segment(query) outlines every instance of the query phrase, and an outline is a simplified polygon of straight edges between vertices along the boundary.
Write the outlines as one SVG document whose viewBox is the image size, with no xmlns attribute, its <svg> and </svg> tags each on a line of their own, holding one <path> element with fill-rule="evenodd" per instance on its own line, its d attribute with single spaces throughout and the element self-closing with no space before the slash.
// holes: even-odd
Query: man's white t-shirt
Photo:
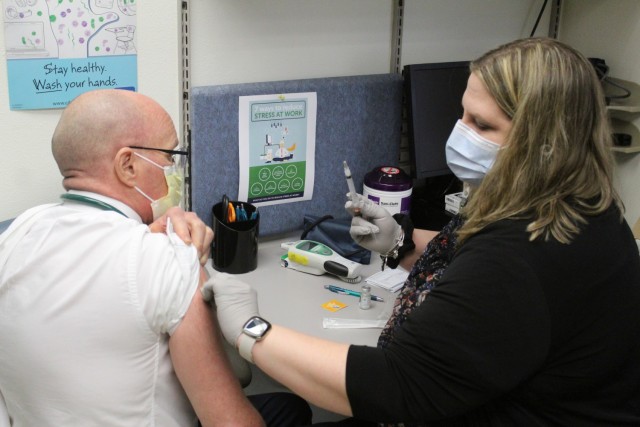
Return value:
<svg viewBox="0 0 640 427">
<path fill-rule="evenodd" d="M 126 215 L 89 204 L 70 201 L 41 211 L 6 259 L 6 264 L 0 270 L 0 391 L 14 426 L 195 426 L 195 414 L 174 372 L 169 353 L 168 340 L 183 318 L 198 287 L 199 267 L 196 249 L 164 234 L 150 232 L 133 210 L 117 201 L 90 193 L 80 193 L 108 203 Z"/>
</svg>

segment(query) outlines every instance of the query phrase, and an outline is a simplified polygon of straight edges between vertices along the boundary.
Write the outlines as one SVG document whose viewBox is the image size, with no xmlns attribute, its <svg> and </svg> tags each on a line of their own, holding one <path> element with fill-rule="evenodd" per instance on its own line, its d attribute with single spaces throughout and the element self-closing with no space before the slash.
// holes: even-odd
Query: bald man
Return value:
<svg viewBox="0 0 640 427">
<path fill-rule="evenodd" d="M 38 206 L 20 215 L 0 238 L 0 392 L 14 425 L 35 426 L 144 425 L 169 426 L 212 425 L 264 425 L 260 415 L 245 397 L 221 347 L 221 337 L 210 310 L 198 291 L 205 275 L 198 258 L 206 259 L 211 230 L 194 217 L 173 208 L 176 227 L 182 228 L 180 239 L 167 224 L 167 214 L 181 197 L 183 152 L 177 148 L 178 140 L 170 117 L 160 105 L 139 93 L 116 90 L 102 90 L 85 93 L 67 105 L 52 138 L 52 152 L 62 175 L 65 192 L 60 203 Z"/>
</svg>

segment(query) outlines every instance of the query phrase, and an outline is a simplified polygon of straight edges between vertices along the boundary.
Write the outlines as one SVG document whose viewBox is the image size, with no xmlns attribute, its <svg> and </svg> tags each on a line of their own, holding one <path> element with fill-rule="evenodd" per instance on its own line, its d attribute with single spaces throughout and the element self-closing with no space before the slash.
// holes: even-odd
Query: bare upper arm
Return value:
<svg viewBox="0 0 640 427">
<path fill-rule="evenodd" d="M 222 344 L 222 339 L 215 316 L 209 304 L 203 300 L 201 292 L 196 291 L 189 307 L 181 323 L 174 332 L 169 341 L 171 357 L 177 376 L 198 416 L 203 426 L 216 424 L 251 425 L 261 425 L 262 421 L 258 413 L 245 397 L 238 380 L 233 373 Z M 201 270 L 199 287 L 203 284 L 205 277 L 204 269 Z"/>
</svg>

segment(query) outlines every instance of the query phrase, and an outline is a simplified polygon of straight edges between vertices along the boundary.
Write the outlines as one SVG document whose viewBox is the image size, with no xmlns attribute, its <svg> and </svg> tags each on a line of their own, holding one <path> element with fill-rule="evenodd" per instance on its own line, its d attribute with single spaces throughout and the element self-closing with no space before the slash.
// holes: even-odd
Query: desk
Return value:
<svg viewBox="0 0 640 427">
<path fill-rule="evenodd" d="M 350 284 L 328 274 L 317 276 L 285 268 L 280 265 L 280 257 L 287 252 L 279 246 L 284 242 L 299 240 L 300 232 L 259 240 L 257 270 L 244 274 L 236 275 L 239 279 L 251 285 L 257 292 L 260 315 L 271 322 L 310 335 L 324 339 L 349 344 L 376 346 L 381 328 L 359 329 L 326 329 L 321 325 L 324 317 L 347 319 L 389 319 L 396 295 L 377 287 L 372 287 L 372 294 L 385 298 L 383 302 L 372 301 L 372 307 L 368 310 L 359 309 L 357 297 L 335 294 L 323 288 L 327 284 L 335 284 L 342 287 L 359 291 L 364 279 L 380 270 L 380 257 L 376 254 L 372 254 L 370 265 L 365 265 L 362 273 L 363 281 L 357 284 Z M 269 377 L 253 364 L 251 366 L 253 380 L 245 389 L 245 393 L 250 394 L 278 391 L 287 391 L 287 389 Z M 311 405 L 314 422 L 338 421 L 344 417 Z M 321 305 L 333 299 L 343 302 L 348 306 L 336 312 L 325 310 Z M 206 267 L 209 273 L 215 273 L 210 261 Z"/>
<path fill-rule="evenodd" d="M 347 319 L 389 319 L 396 295 L 377 287 L 372 287 L 372 294 L 385 298 L 383 302 L 372 301 L 372 307 L 368 310 L 358 309 L 358 297 L 336 294 L 324 289 L 324 285 L 331 284 L 359 291 L 364 280 L 357 284 L 350 284 L 328 274 L 317 276 L 285 268 L 280 265 L 280 257 L 287 252 L 279 246 L 282 242 L 299 240 L 300 232 L 259 241 L 257 269 L 251 272 L 237 275 L 239 279 L 249 284 L 257 291 L 260 315 L 273 323 L 310 335 L 329 340 L 351 344 L 376 346 L 381 329 L 377 328 L 363 329 L 323 329 L 322 322 L 324 317 Z M 372 253 L 371 263 L 363 268 L 363 279 L 380 270 L 380 258 Z M 349 305 L 336 312 L 327 311 L 321 305 L 333 299 Z M 206 269 L 211 273 L 215 271 L 209 262 Z"/>
</svg>

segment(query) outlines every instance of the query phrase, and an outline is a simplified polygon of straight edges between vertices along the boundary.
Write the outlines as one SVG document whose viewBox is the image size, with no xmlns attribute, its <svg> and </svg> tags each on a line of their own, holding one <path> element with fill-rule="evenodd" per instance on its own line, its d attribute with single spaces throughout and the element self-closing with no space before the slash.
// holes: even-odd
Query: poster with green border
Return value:
<svg viewBox="0 0 640 427">
<path fill-rule="evenodd" d="M 312 199 L 315 167 L 315 140 L 317 99 L 316 92 L 268 95 L 244 96 L 239 97 L 239 154 L 240 158 L 239 199 L 260 206 L 308 200 Z"/>
</svg>

